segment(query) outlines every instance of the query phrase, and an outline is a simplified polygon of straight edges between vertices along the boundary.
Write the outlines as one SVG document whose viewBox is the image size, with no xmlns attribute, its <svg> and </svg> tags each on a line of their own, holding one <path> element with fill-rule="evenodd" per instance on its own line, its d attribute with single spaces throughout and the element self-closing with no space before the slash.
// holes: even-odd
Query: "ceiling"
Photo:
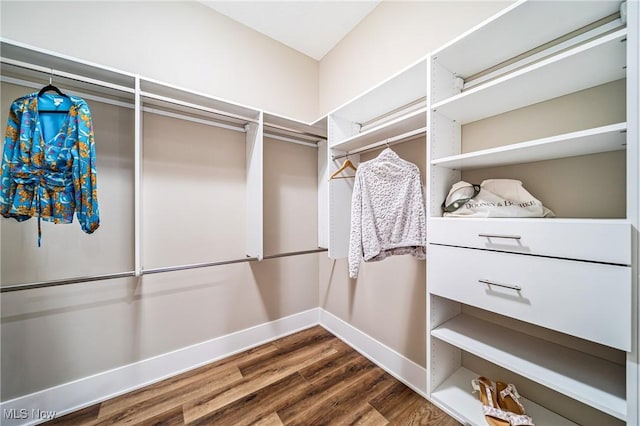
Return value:
<svg viewBox="0 0 640 426">
<path fill-rule="evenodd" d="M 260 0 L 244 1 L 240 0 L 232 1 L 202 0 L 202 3 L 222 14 L 319 61 L 328 52 L 349 32 L 379 4 L 381 0 L 333 1 L 308 1 L 304 0 L 290 1 L 268 1 Z"/>
</svg>

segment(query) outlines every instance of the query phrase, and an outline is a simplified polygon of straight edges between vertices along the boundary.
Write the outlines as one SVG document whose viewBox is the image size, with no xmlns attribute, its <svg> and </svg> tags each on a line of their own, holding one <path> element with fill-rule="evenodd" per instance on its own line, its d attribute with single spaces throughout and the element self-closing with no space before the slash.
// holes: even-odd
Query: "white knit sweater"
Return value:
<svg viewBox="0 0 640 426">
<path fill-rule="evenodd" d="M 365 262 L 381 260 L 391 255 L 411 254 L 419 259 L 426 259 L 426 227 L 424 201 L 419 169 L 416 165 L 402 159 L 388 147 L 375 159 L 362 163 L 357 169 L 352 197 L 349 257 L 349 274 L 351 278 L 357 278 L 361 257 Z"/>
</svg>

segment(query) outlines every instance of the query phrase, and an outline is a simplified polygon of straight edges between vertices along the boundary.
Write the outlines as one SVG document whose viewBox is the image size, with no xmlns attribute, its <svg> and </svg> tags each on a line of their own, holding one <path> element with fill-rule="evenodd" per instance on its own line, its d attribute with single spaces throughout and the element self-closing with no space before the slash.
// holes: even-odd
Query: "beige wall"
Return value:
<svg viewBox="0 0 640 426">
<path fill-rule="evenodd" d="M 0 3 L 2 37 L 138 74 L 279 114 L 309 121 L 317 119 L 318 85 L 318 65 L 317 61 L 236 22 L 195 1 L 4 1 Z M 25 31 L 25 21 L 30 29 Z M 52 22 L 56 22 L 55 28 L 51 28 Z"/>
<path fill-rule="evenodd" d="M 320 61 L 319 76 L 319 113 L 323 115 L 345 103 L 398 72 L 510 4 L 510 1 L 496 1 L 473 0 L 469 1 L 383 1 L 335 47 Z"/>
</svg>

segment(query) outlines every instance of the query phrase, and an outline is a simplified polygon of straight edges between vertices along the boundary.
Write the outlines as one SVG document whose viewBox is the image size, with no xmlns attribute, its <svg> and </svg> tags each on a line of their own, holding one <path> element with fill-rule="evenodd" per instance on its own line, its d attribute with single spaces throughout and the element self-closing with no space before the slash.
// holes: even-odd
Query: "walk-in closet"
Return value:
<svg viewBox="0 0 640 426">
<path fill-rule="evenodd" d="M 640 425 L 640 83 L 640 3 L 636 0 L 563 0 L 295 2 L 88 2 L 0 2 L 0 101 L 4 133 L 0 191 L 0 424 L 348 425 Z"/>
</svg>

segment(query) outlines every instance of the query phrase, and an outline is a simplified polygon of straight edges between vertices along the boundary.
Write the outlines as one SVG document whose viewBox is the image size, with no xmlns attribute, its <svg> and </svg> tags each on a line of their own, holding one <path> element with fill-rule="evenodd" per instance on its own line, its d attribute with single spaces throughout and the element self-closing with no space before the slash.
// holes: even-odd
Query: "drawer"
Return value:
<svg viewBox="0 0 640 426">
<path fill-rule="evenodd" d="M 632 276 L 630 267 L 594 263 L 435 245 L 430 245 L 427 252 L 427 288 L 430 293 L 571 335 L 627 351 L 631 345 L 631 284 Z M 481 281 L 493 282 L 497 284 L 486 284 Z"/>
<path fill-rule="evenodd" d="M 571 259 L 587 260 L 625 265 L 631 265 L 631 226 L 627 221 L 621 220 L 553 219 L 523 218 L 519 219 L 487 218 L 433 218 L 429 220 L 427 236 L 429 243 L 529 254 L 533 254 Z"/>
</svg>

